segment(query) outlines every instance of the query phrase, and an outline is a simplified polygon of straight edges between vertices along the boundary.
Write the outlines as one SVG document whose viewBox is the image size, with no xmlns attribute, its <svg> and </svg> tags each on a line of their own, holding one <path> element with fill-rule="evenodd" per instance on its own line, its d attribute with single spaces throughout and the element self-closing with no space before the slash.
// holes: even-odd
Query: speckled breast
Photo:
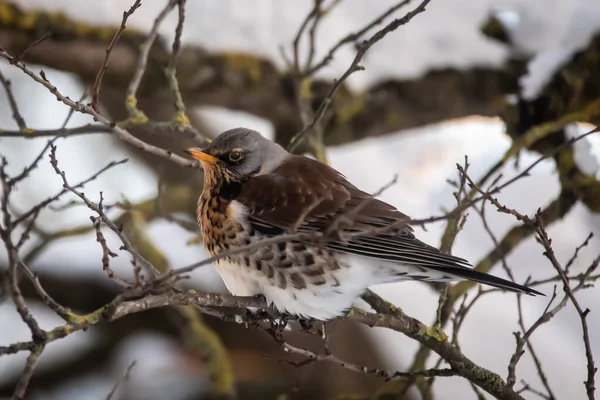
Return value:
<svg viewBox="0 0 600 400">
<path fill-rule="evenodd" d="M 303 289 L 310 285 L 323 285 L 328 282 L 336 287 L 338 283 L 333 273 L 341 267 L 336 258 L 331 252 L 318 246 L 313 246 L 296 241 L 288 242 L 284 241 L 263 246 L 258 246 L 250 250 L 225 257 L 216 263 L 225 262 L 237 265 L 260 276 L 269 280 L 271 284 L 280 288 L 292 287 L 296 289 Z M 213 256 L 228 250 L 250 245 L 266 238 L 259 232 L 253 229 L 248 221 L 239 219 L 239 213 L 235 211 L 231 202 L 216 197 L 202 195 L 198 205 L 198 219 L 202 229 L 205 247 L 208 253 Z"/>
<path fill-rule="evenodd" d="M 210 197 L 202 195 L 200 199 L 197 210 L 198 221 L 201 227 L 205 249 L 212 256 L 216 255 L 232 247 L 236 247 L 250 244 L 250 238 L 247 232 L 245 232 L 241 221 L 237 221 L 230 217 L 228 210 L 229 202 L 223 200 L 217 197 Z"/>
</svg>

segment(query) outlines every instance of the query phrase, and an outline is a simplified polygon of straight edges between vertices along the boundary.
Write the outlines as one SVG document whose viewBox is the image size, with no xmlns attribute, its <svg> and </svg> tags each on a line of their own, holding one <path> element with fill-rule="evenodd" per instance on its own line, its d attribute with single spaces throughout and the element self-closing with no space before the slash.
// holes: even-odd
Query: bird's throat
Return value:
<svg viewBox="0 0 600 400">
<path fill-rule="evenodd" d="M 224 232 L 223 228 L 231 229 L 231 220 L 227 224 L 228 214 L 228 209 L 232 202 L 239 194 L 242 187 L 242 183 L 225 179 L 211 172 L 205 171 L 204 189 L 198 203 L 197 214 L 198 221 L 201 226 L 206 248 L 211 255 L 217 254 L 220 250 L 218 243 L 222 242 Z"/>
<path fill-rule="evenodd" d="M 205 195 L 212 198 L 216 197 L 228 202 L 236 198 L 241 191 L 242 183 L 232 179 L 230 176 L 220 173 L 215 168 L 205 169 L 204 180 L 204 187 L 203 196 Z"/>
</svg>

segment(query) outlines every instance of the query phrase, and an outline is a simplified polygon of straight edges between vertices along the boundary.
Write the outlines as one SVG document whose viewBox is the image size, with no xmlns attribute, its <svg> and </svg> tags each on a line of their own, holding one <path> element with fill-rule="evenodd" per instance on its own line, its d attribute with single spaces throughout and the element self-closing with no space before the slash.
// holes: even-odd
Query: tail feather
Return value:
<svg viewBox="0 0 600 400">
<path fill-rule="evenodd" d="M 395 236 L 387 236 L 382 235 L 375 237 L 362 237 L 345 244 L 334 240 L 327 243 L 327 247 L 335 251 L 374 260 L 378 263 L 390 263 L 382 270 L 385 281 L 389 281 L 410 279 L 434 282 L 446 282 L 458 279 L 465 279 L 503 289 L 517 293 L 521 293 L 533 296 L 537 295 L 546 296 L 542 293 L 533 289 L 496 276 L 474 270 L 467 260 L 448 254 L 442 253 L 437 249 L 413 237 Z"/>
<path fill-rule="evenodd" d="M 429 267 L 427 268 L 442 272 L 448 275 L 452 275 L 458 278 L 470 280 L 475 282 L 510 291 L 516 293 L 520 293 L 534 296 L 538 295 L 542 296 L 546 296 L 546 295 L 536 290 L 513 282 L 496 276 L 478 271 L 474 269 L 462 267 L 453 266 L 437 267 Z"/>
</svg>

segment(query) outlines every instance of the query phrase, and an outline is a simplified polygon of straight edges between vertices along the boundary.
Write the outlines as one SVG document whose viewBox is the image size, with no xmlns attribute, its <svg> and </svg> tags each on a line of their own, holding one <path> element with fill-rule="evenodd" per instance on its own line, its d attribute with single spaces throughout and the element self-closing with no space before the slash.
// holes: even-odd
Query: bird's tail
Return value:
<svg viewBox="0 0 600 400">
<path fill-rule="evenodd" d="M 525 294 L 533 296 L 539 295 L 544 296 L 546 295 L 536 290 L 513 282 L 496 276 L 478 271 L 474 269 L 460 266 L 453 266 L 451 265 L 438 268 L 430 266 L 427 268 L 441 272 L 445 275 L 451 275 L 457 278 L 470 280 L 479 283 L 507 290 L 512 292 Z"/>
</svg>

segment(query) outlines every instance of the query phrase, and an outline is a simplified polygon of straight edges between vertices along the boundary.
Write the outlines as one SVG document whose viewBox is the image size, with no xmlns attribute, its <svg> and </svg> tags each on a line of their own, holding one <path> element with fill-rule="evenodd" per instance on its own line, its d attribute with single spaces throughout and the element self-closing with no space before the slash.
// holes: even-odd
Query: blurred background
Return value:
<svg viewBox="0 0 600 400">
<path fill-rule="evenodd" d="M 500 171 L 509 178 L 567 140 L 598 124 L 600 111 L 600 8 L 596 0 L 433 0 L 424 12 L 374 46 L 361 62 L 367 70 L 353 74 L 339 91 L 327 115 L 323 138 L 328 162 L 364 190 L 374 192 L 399 174 L 398 182 L 380 196 L 415 219 L 438 215 L 456 205 L 448 179 L 457 179 L 456 164 L 469 157 L 471 177 L 480 178 L 527 130 L 563 118 L 570 122 L 521 152 Z M 28 392 L 31 399 L 104 399 L 131 362 L 137 363 L 116 396 L 121 399 L 199 399 L 214 391 L 216 373 L 223 393 L 236 389 L 240 399 L 370 398 L 384 392 L 388 398 L 420 398 L 419 392 L 322 362 L 298 368 L 271 358 L 289 358 L 266 332 L 196 314 L 186 309 L 164 308 L 138 314 L 52 342 L 43 355 Z M 303 126 L 296 104 L 295 88 L 282 52 L 290 56 L 295 33 L 313 6 L 313 1 L 235 0 L 188 0 L 177 74 L 191 124 L 204 136 L 213 137 L 227 129 L 245 125 L 285 145 Z M 195 204 L 202 187 L 202 173 L 137 150 L 104 132 L 58 139 L 58 163 L 72 183 L 85 179 L 111 161 L 129 157 L 129 162 L 112 169 L 85 187 L 85 193 L 96 201 L 102 191 L 112 217 L 122 223 L 135 244 L 160 269 L 181 267 L 206 257 L 194 221 Z M 0 47 L 12 54 L 20 53 L 49 29 L 54 34 L 28 52 L 25 62 L 35 71 L 44 70 L 48 79 L 66 95 L 77 100 L 93 83 L 109 42 L 130 3 L 114 0 L 83 2 L 71 0 L 0 0 Z M 44 210 L 23 255 L 49 293 L 60 303 L 78 312 L 89 312 L 111 300 L 120 290 L 102 271 L 101 250 L 88 218 L 93 212 L 65 197 L 57 207 Z M 574 158 L 550 157 L 498 196 L 507 205 L 530 215 L 558 199 L 561 207 L 548 227 L 558 259 L 564 263 L 591 232 L 600 233 L 600 134 L 596 133 L 574 144 Z M 498 292 L 483 296 L 471 310 L 460 332 L 461 350 L 476 363 L 504 376 L 516 343 L 512 332 L 519 330 L 515 295 Z M 584 398 L 585 361 L 579 318 L 571 304 L 535 333 L 532 340 L 557 399 Z M 335 320 L 329 327 L 330 348 L 339 358 L 362 365 L 402 371 L 410 367 L 419 344 L 395 332 Z M 140 46 L 166 2 L 147 1 L 129 18 L 127 30 L 113 52 L 100 94 L 103 111 L 117 121 L 126 119 L 125 92 L 135 69 Z M 171 12 L 160 28 L 138 96 L 139 106 L 152 121 L 167 121 L 173 116 L 173 102 L 163 74 L 177 22 L 177 12 Z M 518 282 L 549 278 L 555 274 L 533 235 L 510 236 L 518 225 L 514 218 L 488 208 L 487 218 L 493 232 L 511 243 L 507 260 Z M 2 60 L 0 70 L 11 81 L 17 103 L 29 128 L 59 129 L 70 110 L 17 69 Z M 355 32 L 393 5 L 394 1 L 341 0 L 323 20 L 317 34 L 315 59 L 319 59 L 346 34 Z M 375 287 L 374 291 L 428 325 L 434 321 L 439 292 L 424 283 L 402 283 Z M 46 160 L 17 189 L 13 209 L 23 211 L 59 191 L 62 184 Z M 472 211 L 452 251 L 477 264 L 495 248 L 479 217 Z M 18 172 L 42 150 L 48 138 L 3 138 L 0 132 L 0 152 L 9 160 L 9 172 Z M 332 81 L 347 69 L 357 50 L 352 45 L 342 48 L 312 82 L 313 105 L 316 109 Z M 28 340 L 30 335 L 5 290 L 0 303 L 0 345 Z M 27 353 L 0 357 L 0 398 L 9 398 L 23 367 Z M 577 294 L 583 306 L 593 309 L 588 320 L 595 357 L 600 360 L 600 289 L 592 288 Z M 477 399 L 466 379 L 436 378 L 433 393 L 436 399 Z M 145 141 L 176 151 L 195 143 L 191 137 L 130 129 Z M 194 271 L 184 286 L 210 292 L 226 291 L 211 265 Z M 62 320 L 39 302 L 31 285 L 23 280 L 23 293 L 44 330 L 60 325 Z M 517 368 L 517 377 L 536 387 L 542 387 L 533 361 L 527 352 Z M 528 327 L 545 310 L 547 299 L 523 298 L 523 317 Z M 598 234 L 576 259 L 572 271 L 583 272 L 598 255 Z M 445 221 L 416 229 L 423 240 L 439 247 Z M 0 90 L 0 129 L 17 130 L 5 92 Z M 287 333 L 292 343 L 320 351 L 320 338 L 305 334 Z M 128 254 L 120 252 L 110 265 L 124 279 L 132 276 Z M 68 123 L 69 128 L 92 122 L 89 117 L 75 113 Z M 117 237 L 105 232 L 110 248 L 119 249 Z M 7 268 L 4 248 L 0 252 L 0 270 Z M 433 367 L 438 359 L 430 355 L 424 367 Z M 537 289 L 552 294 L 552 283 Z M 498 264 L 492 273 L 507 277 Z"/>
</svg>

